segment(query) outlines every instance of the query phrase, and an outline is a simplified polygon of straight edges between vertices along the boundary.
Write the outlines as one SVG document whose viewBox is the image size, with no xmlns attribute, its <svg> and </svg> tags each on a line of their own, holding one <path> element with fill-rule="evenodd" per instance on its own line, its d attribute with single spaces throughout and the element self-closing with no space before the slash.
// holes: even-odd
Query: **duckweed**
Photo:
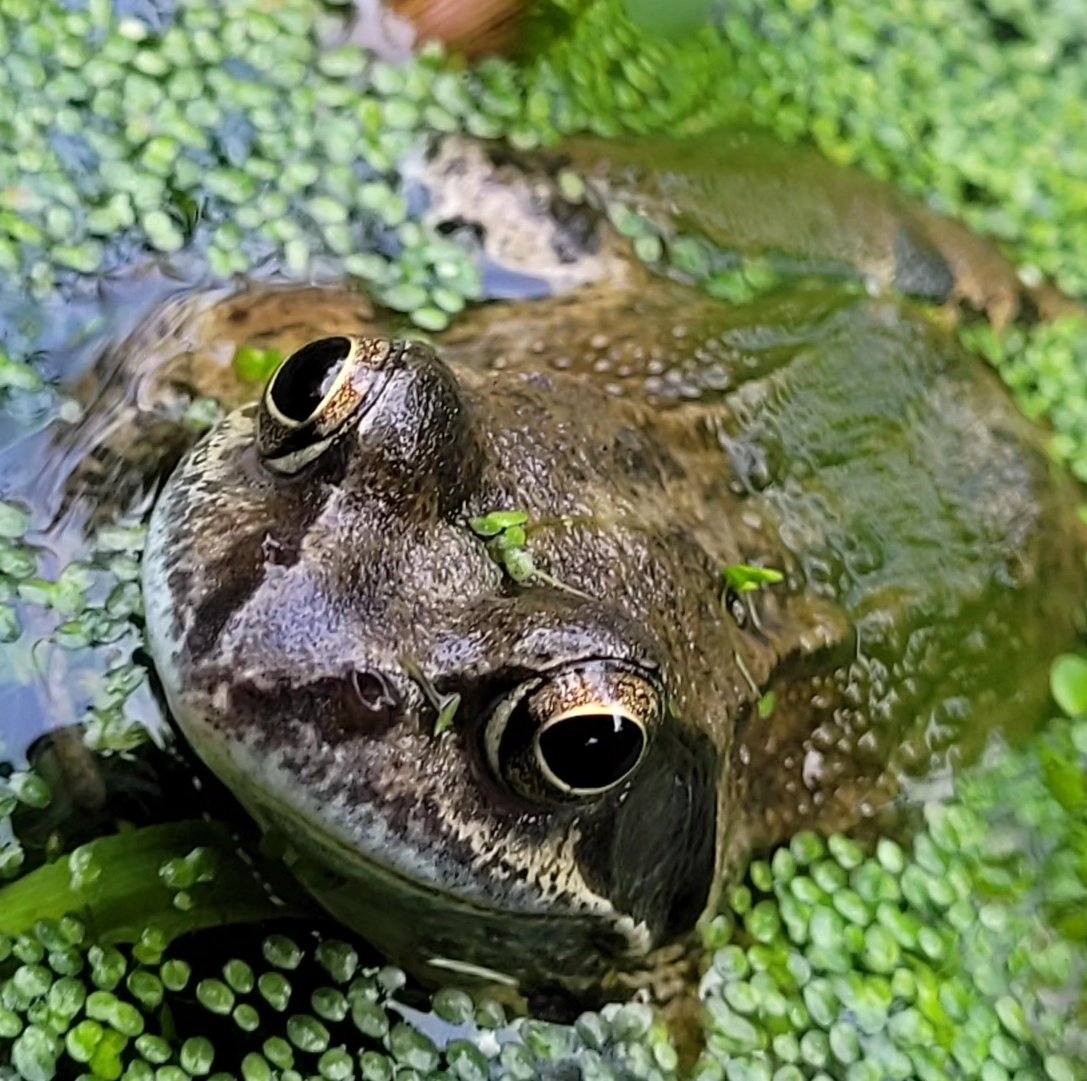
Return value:
<svg viewBox="0 0 1087 1081">
<path fill-rule="evenodd" d="M 1027 327 L 1013 326 L 999 334 L 986 324 L 970 324 L 960 329 L 960 336 L 967 347 L 983 356 L 994 365 L 1008 384 L 1025 414 L 1036 419 L 1047 419 L 1056 431 L 1049 443 L 1053 456 L 1065 462 L 1080 481 L 1087 481 L 1087 371 L 1081 361 L 1087 349 L 1087 317 L 1067 316 L 1050 322 Z"/>
<path fill-rule="evenodd" d="M 1087 716 L 1054 720 L 1034 744 L 1008 753 L 998 767 L 964 773 L 947 803 L 926 805 L 909 843 L 883 838 L 869 848 L 853 838 L 802 833 L 750 868 L 746 881 L 729 892 L 731 908 L 706 929 L 710 966 L 700 985 L 706 1008 L 706 1046 L 695 1069 L 695 1078 L 934 1078 L 1075 1077 L 1086 1038 L 1074 1019 L 1084 1007 L 1087 933 L 1061 919 L 1080 910 L 1087 896 L 1083 838 L 1087 833 L 1087 795 L 1070 796 L 1044 765 L 1053 758 L 1087 767 Z M 323 939 L 310 949 L 288 934 L 270 934 L 249 961 L 237 956 L 195 983 L 195 1000 L 209 1017 L 248 1011 L 229 1045 L 243 1076 L 271 1076 L 273 1070 L 314 1070 L 325 1078 L 391 1077 L 394 1064 L 422 1075 L 445 1069 L 463 1081 L 489 1076 L 525 1079 L 576 1060 L 593 1076 L 669 1079 L 678 1067 L 674 1048 L 651 1010 L 639 1003 L 613 1004 L 566 1027 L 527 1019 L 507 1024 L 499 1007 L 452 988 L 434 993 L 434 1015 L 459 1028 L 447 1046 L 390 1010 L 389 1001 L 405 983 L 399 970 L 361 968 L 356 947 L 339 939 Z M 168 956 L 152 971 L 135 954 L 172 949 L 160 934 L 141 935 L 133 948 L 103 947 L 72 920 L 38 920 L 34 933 L 5 940 L 0 1023 L 19 1043 L 18 1067 L 51 1079 L 63 1060 L 140 1077 L 139 1061 L 199 1076 L 222 1064 L 221 1038 L 196 1031 L 169 1038 L 155 1032 L 157 1012 L 175 996 L 187 994 L 194 974 L 188 961 Z M 81 955 L 95 989 L 42 963 L 48 952 Z M 1053 671 L 1068 701 L 1077 701 L 1087 669 L 1062 658 Z M 290 1010 L 296 983 L 310 983 L 311 1013 Z M 506 1024 L 509 1042 L 493 1045 L 487 1031 Z M 193 851 L 165 862 L 176 875 L 185 863 Z M 41 1026 L 39 1004 L 48 1004 L 49 1024 Z M 330 975 L 345 991 L 321 984 Z"/>
<path fill-rule="evenodd" d="M 7 535 L 0 540 L 0 633 L 8 643 L 17 643 L 25 636 L 70 652 L 115 645 L 108 660 L 95 671 L 87 688 L 83 735 L 88 747 L 105 754 L 128 752 L 148 738 L 141 719 L 128 711 L 133 704 L 146 713 L 146 669 L 132 662 L 131 655 L 141 643 L 142 600 L 137 579 L 144 527 L 121 522 L 101 528 L 85 560 L 70 562 L 51 579 L 40 572 L 51 553 L 37 546 L 26 511 L 7 505 L 8 512 L 0 515 L 6 522 Z"/>
<path fill-rule="evenodd" d="M 262 349 L 252 346 L 243 346 L 237 350 L 233 359 L 233 369 L 240 379 L 245 382 L 265 382 L 284 360 L 284 353 L 274 348 Z"/>
<path fill-rule="evenodd" d="M 494 560 L 515 583 L 526 585 L 538 583 L 582 596 L 581 591 L 539 568 L 527 546 L 529 523 L 528 515 L 520 511 L 493 511 L 484 515 L 471 518 L 469 524 L 474 533 L 485 540 L 488 552 Z"/>
<path fill-rule="evenodd" d="M 14 818 L 21 809 L 42 810 L 50 804 L 51 792 L 45 781 L 30 771 L 14 771 L 5 779 L 0 777 L 0 882 L 16 877 L 23 870 L 26 854 L 17 832 Z"/>
<path fill-rule="evenodd" d="M 609 135 L 627 131 L 703 131 L 723 121 L 752 120 L 788 139 L 808 138 L 835 160 L 856 163 L 879 177 L 890 177 L 943 210 L 965 218 L 973 227 L 1006 243 L 1023 266 L 1054 276 L 1067 292 L 1083 294 L 1086 235 L 1076 216 L 1087 174 L 1074 134 L 1084 122 L 1083 72 L 1071 59 L 1083 42 L 1083 23 L 1069 9 L 1018 2 L 971 6 L 947 0 L 909 2 L 880 10 L 859 1 L 827 5 L 789 1 L 729 3 L 718 28 L 708 22 L 671 38 L 637 22 L 637 10 L 619 0 L 560 0 L 552 5 L 567 17 L 567 30 L 530 65 L 525 81 L 525 98 L 550 103 L 550 122 L 560 131 L 585 128 Z M 968 103 L 984 100 L 987 108 L 979 111 Z"/>
<path fill-rule="evenodd" d="M 227 962 L 223 967 L 223 976 L 226 982 L 235 992 L 246 993 L 252 991 L 255 983 L 254 971 L 249 964 L 242 960 L 235 958 Z"/>
<path fill-rule="evenodd" d="M 308 0 L 288 0 L 269 16 L 252 0 L 224 7 L 201 0 L 179 0 L 166 27 L 115 15 L 111 6 L 77 11 L 51 0 L 28 23 L 6 7 L 0 11 L 0 38 L 11 45 L 0 117 L 15 127 L 20 150 L 0 167 L 0 264 L 15 287 L 45 300 L 56 290 L 79 290 L 82 278 L 120 269 L 141 251 L 169 258 L 187 250 L 198 254 L 213 277 L 229 278 L 275 258 L 297 277 L 360 252 L 372 257 L 352 267 L 383 301 L 410 314 L 423 310 L 419 325 L 436 330 L 445 324 L 448 305 L 431 298 L 436 289 L 458 292 L 454 307 L 479 293 L 478 274 L 464 249 L 417 225 L 405 233 L 407 199 L 397 166 L 424 133 L 425 116 L 449 131 L 462 130 L 506 101 L 473 89 L 477 81 L 443 73 L 440 53 L 426 52 L 404 74 L 350 46 L 327 52 L 318 45 L 320 6 Z M 13 370 L 10 385 L 34 380 Z"/>
<path fill-rule="evenodd" d="M 1087 296 L 1087 232 L 1079 209 L 1087 198 L 1087 162 L 1076 134 L 1087 121 L 1085 69 L 1071 60 L 1084 44 L 1084 23 L 1068 9 L 1013 1 L 967 6 L 955 0 L 914 0 L 879 10 L 860 0 L 830 5 L 749 0 L 728 5 L 718 28 L 708 23 L 671 38 L 637 23 L 638 8 L 617 0 L 552 0 L 568 19 L 568 30 L 534 60 L 525 74 L 525 98 L 551 101 L 550 122 L 557 131 L 693 133 L 723 122 L 755 122 L 787 140 L 812 140 L 828 157 L 889 179 L 1004 245 L 1027 283 L 1049 276 L 1071 296 Z M 1056 431 L 1051 448 L 1082 479 L 1087 479 L 1087 388 L 1081 358 L 1087 345 L 1087 321 L 1075 316 L 1038 326 L 1013 327 L 1000 336 L 987 325 L 967 327 L 963 339 L 994 362 L 1029 416 L 1048 418 Z M 725 300 L 747 302 L 772 284 L 776 270 L 765 261 L 716 270 L 698 238 L 664 237 L 629 207 L 611 206 L 612 221 L 648 263 L 664 259 Z"/>
<path fill-rule="evenodd" d="M 140 252 L 199 254 L 212 276 L 229 277 L 274 258 L 297 277 L 338 265 L 424 329 L 438 332 L 480 289 L 477 270 L 463 248 L 420 227 L 397 166 L 424 129 L 501 135 L 527 148 L 569 131 L 701 131 L 724 119 L 753 118 L 787 138 L 810 137 L 831 156 L 889 176 L 1007 244 L 1028 280 L 1044 272 L 1082 296 L 1087 236 L 1076 213 L 1082 202 L 1083 73 L 1068 60 L 1053 79 L 1045 65 L 1079 54 L 1084 30 L 1066 10 L 1010 1 L 968 8 L 943 0 L 894 6 L 730 3 L 721 33 L 708 25 L 671 39 L 628 22 L 617 0 L 559 3 L 569 31 L 519 70 L 495 60 L 464 76 L 432 50 L 402 69 L 372 61 L 356 49 L 319 50 L 315 4 L 286 0 L 269 11 L 247 0 L 221 5 L 178 0 L 161 23 L 116 15 L 104 0 L 78 5 L 0 1 L 0 117 L 16 150 L 0 164 L 0 269 L 13 287 L 44 299 L 127 265 Z M 1087 1055 L 1081 1027 L 1087 932 L 1085 721 L 1056 721 L 1034 747 L 1008 753 L 994 772 L 965 776 L 948 806 L 931 805 L 909 844 L 881 838 L 872 850 L 846 838 L 801 834 L 751 870 L 732 907 L 707 930 L 707 1046 L 694 1075 L 703 1080 L 890 1077 L 1072 1080 Z M 535 1078 L 576 1060 L 584 1077 L 662 1078 L 676 1072 L 674 1051 L 642 1006 L 611 1006 L 570 1028 L 515 1021 L 499 1052 L 488 1030 L 507 1026 L 501 1006 L 449 990 L 433 1000 L 435 1015 L 471 1027 L 470 1037 L 441 1048 L 387 1007 L 403 973 L 362 969 L 354 946 L 322 940 L 314 953 L 323 978 L 351 987 L 294 994 L 310 955 L 285 935 L 199 979 L 159 929 L 149 928 L 130 947 L 97 942 L 71 920 L 0 940 L 0 1032 L 20 1077 L 47 1081 L 61 1071 L 173 1081 L 227 1067 L 255 1080 L 292 1072 L 383 1080 L 446 1068 L 455 1077 Z M 55 643 L 79 649 L 123 640 L 135 618 L 140 530 L 102 530 L 88 565 L 43 578 L 27 512 L 0 503 L 0 638 L 17 639 L 25 616 L 52 613 Z M 1078 360 L 1087 348 L 1083 319 L 995 332 L 967 325 L 962 339 L 998 366 L 1029 414 L 1053 420 L 1053 452 L 1087 480 L 1087 390 Z M 773 285 L 776 269 L 762 263 L 715 269 L 695 239 L 660 237 L 645 220 L 617 206 L 612 219 L 647 263 L 669 262 L 727 301 L 747 300 Z M 88 743 L 120 754 L 144 737 L 122 709 L 142 682 L 142 668 L 126 660 L 108 670 L 86 720 Z M 0 786 L 0 874 L 17 874 L 24 858 L 10 816 L 48 806 L 43 779 L 23 772 Z M 0 393 L 6 410 L 59 410 L 39 370 L 0 353 Z M 159 1035 L 161 1010 L 182 995 L 208 1013 L 209 1033 Z M 1054 670 L 1057 701 L 1077 719 L 1087 698 L 1075 661 Z M 75 850 L 64 869 L 77 892 L 101 885 L 94 852 Z M 212 1021 L 228 1015 L 247 1039 L 237 1064 L 224 1062 Z M 198 883 L 182 853 L 165 874 L 176 899 Z M 234 365 L 242 378 L 256 378 L 275 358 L 241 349 Z M 195 430 L 214 422 L 214 403 L 199 402 L 188 419 Z"/>
<path fill-rule="evenodd" d="M 784 576 L 781 571 L 771 568 L 766 568 L 741 564 L 726 566 L 721 572 L 722 578 L 727 586 L 739 593 L 753 592 L 767 585 L 778 584 L 784 581 Z"/>
<path fill-rule="evenodd" d="M 318 946 L 316 953 L 317 960 L 334 981 L 341 984 L 349 983 L 358 969 L 359 957 L 357 950 L 348 943 L 335 940 L 325 940 Z"/>
<path fill-rule="evenodd" d="M 214 276 L 229 277 L 275 258 L 296 277 L 340 267 L 426 330 L 438 331 L 480 290 L 478 272 L 466 250 L 418 225 L 416 199 L 399 166 L 427 132 L 464 131 L 532 147 L 573 131 L 693 133 L 729 121 L 755 121 L 787 139 L 810 138 L 829 155 L 898 181 L 1007 245 L 1028 279 L 1051 273 L 1067 291 L 1082 295 L 1087 236 L 1078 220 L 1084 172 L 1075 136 L 1083 121 L 1082 71 L 1070 61 L 1083 34 L 1076 19 L 1014 3 L 997 13 L 947 0 L 915 2 L 884 12 L 863 4 L 732 3 L 721 19 L 662 36 L 618 0 L 553 0 L 549 7 L 563 26 L 520 67 L 490 59 L 468 74 L 429 48 L 402 69 L 373 59 L 353 47 L 320 47 L 323 18 L 314 0 L 286 0 L 270 15 L 252 0 L 223 9 L 204 0 L 177 0 L 167 21 L 114 14 L 111 3 L 79 9 L 51 0 L 29 22 L 6 8 L 0 14 L 0 39 L 10 44 L 0 109 L 19 147 L 0 167 L 0 263 L 16 289 L 45 297 L 126 265 L 139 250 L 196 253 Z M 731 301 L 747 300 L 772 284 L 776 272 L 764 262 L 712 270 L 695 238 L 662 238 L 630 208 L 614 206 L 611 217 L 645 260 L 684 266 L 712 292 Z M 1074 366 L 1057 358 L 1059 388 L 1022 391 L 1055 420 L 1057 451 L 1083 475 L 1087 440 Z M 3 358 L 0 383 L 41 390 L 41 377 L 31 366 Z M 1062 352 L 1043 330 L 1030 345 L 1029 371 Z M 956 106 L 956 94 L 988 102 L 985 111 Z M 1061 79 L 1042 78 L 1045 63 L 1058 65 Z M 1053 149 L 1023 167 L 1040 145 Z M 1022 358 L 1025 349 L 1012 342 L 1008 356 Z M 74 644 L 88 636 L 68 630 Z"/>
<path fill-rule="evenodd" d="M 824 843 L 805 833 L 792 840 L 789 861 L 773 857 L 779 873 L 768 878 L 765 864 L 752 864 L 746 888 L 732 893 L 743 912 L 729 945 L 722 945 L 722 926 L 711 929 L 714 957 L 701 987 L 710 1011 L 710 1041 L 698 1069 L 708 1077 L 722 1052 L 729 1078 L 797 1068 L 805 1078 L 827 1068 L 832 1076 L 854 1076 L 854 1065 L 876 1063 L 880 1077 L 1001 1078 L 1023 1068 L 1030 1077 L 1083 1060 L 1085 1036 L 1076 1019 L 1084 1007 L 1087 937 L 1055 917 L 1087 899 L 1087 880 L 1082 871 L 1086 794 L 1073 799 L 1047 775 L 1044 764 L 1055 759 L 1081 771 L 1087 766 L 1087 719 L 1053 721 L 1035 747 L 1010 753 L 996 770 L 975 770 L 961 778 L 953 801 L 925 806 L 924 824 L 906 848 L 884 837 L 870 854 L 853 839 L 834 836 L 825 842 L 832 864 L 819 856 Z M 1062 658 L 1053 673 L 1069 702 L 1082 690 L 1067 673 L 1087 671 Z M 993 896 L 994 868 L 1012 872 L 999 896 Z M 768 937 L 769 911 L 780 913 L 779 933 Z M 812 869 L 813 878 L 795 875 L 793 864 Z"/>
<path fill-rule="evenodd" d="M 291 990 L 290 984 L 286 977 L 277 972 L 265 972 L 259 977 L 257 985 L 261 996 L 271 1008 L 279 1012 L 284 1012 L 287 1008 L 290 1000 Z"/>
</svg>

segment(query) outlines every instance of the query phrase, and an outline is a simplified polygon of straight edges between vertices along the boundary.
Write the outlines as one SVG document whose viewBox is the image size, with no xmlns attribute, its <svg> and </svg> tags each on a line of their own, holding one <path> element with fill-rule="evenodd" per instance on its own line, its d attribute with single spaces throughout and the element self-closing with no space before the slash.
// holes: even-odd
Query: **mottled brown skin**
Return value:
<svg viewBox="0 0 1087 1081">
<path fill-rule="evenodd" d="M 330 910 L 424 977 L 448 980 L 443 957 L 504 973 L 527 989 L 586 993 L 688 933 L 712 909 L 726 871 L 745 854 L 799 829 L 848 827 L 888 802 L 907 773 L 933 774 L 977 750 L 993 726 L 1029 727 L 1044 701 L 1046 661 L 1071 642 L 1083 588 L 1083 544 L 1071 510 L 1075 495 L 991 374 L 900 301 L 800 283 L 745 307 L 730 306 L 622 260 L 606 280 L 549 300 L 484 308 L 438 343 L 373 347 L 385 360 L 360 375 L 358 407 L 315 458 L 288 475 L 258 437 L 286 390 L 237 411 L 185 458 L 157 502 L 144 566 L 150 644 L 174 713 L 189 741 L 262 823 L 288 836 L 300 876 Z M 606 792 L 571 798 L 492 755 L 488 735 L 510 696 L 572 671 L 605 691 L 626 679 L 646 689 L 645 752 L 631 773 Z M 312 338 L 386 331 L 354 293 L 255 290 L 184 323 L 192 340 L 274 343 L 290 351 Z M 527 550 L 552 581 L 514 582 L 470 524 L 473 517 L 511 508 L 528 513 Z M 739 562 L 781 569 L 786 581 L 741 597 L 721 593 L 720 569 Z M 435 734 L 435 697 L 462 696 L 450 730 Z M 305 426 L 292 439 L 292 453 L 314 441 Z M 704 194 L 669 211 L 692 215 Z M 770 691 L 776 700 L 768 718 L 757 707 Z"/>
</svg>

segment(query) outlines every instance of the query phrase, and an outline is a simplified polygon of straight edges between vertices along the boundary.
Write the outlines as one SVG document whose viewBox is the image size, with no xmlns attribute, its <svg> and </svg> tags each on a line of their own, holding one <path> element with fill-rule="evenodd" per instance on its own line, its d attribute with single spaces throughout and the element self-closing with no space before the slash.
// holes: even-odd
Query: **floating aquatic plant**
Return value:
<svg viewBox="0 0 1087 1081">
<path fill-rule="evenodd" d="M 1087 1036 L 1080 1022 L 1087 971 L 1087 928 L 1080 917 L 1087 900 L 1087 797 L 1081 781 L 1087 766 L 1087 716 L 1054 720 L 1035 742 L 960 777 L 951 801 L 927 804 L 913 835 L 865 844 L 844 836 L 804 833 L 751 865 L 703 936 L 709 964 L 701 984 L 707 1042 L 693 1074 L 702 1081 L 902 1078 L 1074 1081 Z M 406 1002 L 401 972 L 360 965 L 358 947 L 337 937 L 274 934 L 198 973 L 180 946 L 182 933 L 223 921 L 280 913 L 222 830 L 204 823 L 181 823 L 106 837 L 33 872 L 0 893 L 0 1030 L 13 1040 L 13 1057 L 25 1077 L 51 1079 L 67 1063 L 89 1064 L 93 1077 L 145 1077 L 146 1069 L 200 1063 L 247 1078 L 304 1075 L 390 1079 L 406 1068 L 427 1076 L 447 1072 L 460 1081 L 527 1079 L 576 1062 L 595 1077 L 671 1078 L 677 1069 L 676 1051 L 661 1020 L 646 1005 L 616 1005 L 582 1015 L 573 1026 L 509 1019 L 499 1005 L 450 988 L 433 995 L 430 1008 L 453 1029 L 439 1030 Z M 1079 704 L 1087 694 L 1087 663 L 1076 657 L 1054 665 L 1054 684 L 1061 701 Z M 194 1030 L 172 1034 L 162 1019 L 185 1002 Z M 1060 770 L 1077 770 L 1081 786 L 1070 789 Z"/>
<path fill-rule="evenodd" d="M 582 596 L 586 595 L 538 567 L 532 554 L 527 546 L 529 515 L 519 511 L 495 511 L 471 519 L 469 525 L 475 533 L 486 541 L 488 551 L 514 582 L 524 585 L 538 583 Z"/>
<path fill-rule="evenodd" d="M 740 594 L 753 592 L 768 586 L 778 584 L 784 581 L 784 575 L 780 570 L 744 564 L 733 564 L 722 569 L 721 574 L 726 586 Z"/>
<path fill-rule="evenodd" d="M 10 288 L 48 299 L 150 254 L 193 260 L 220 279 L 277 261 L 288 275 L 342 269 L 425 330 L 440 331 L 479 291 L 478 271 L 466 250 L 423 227 L 399 165 L 427 134 L 463 131 L 532 148 L 566 132 L 700 131 L 727 119 L 749 119 L 897 182 L 1004 243 L 1030 280 L 1047 273 L 1074 295 L 1087 294 L 1084 127 L 1087 27 L 1072 6 L 1005 0 L 973 5 L 917 0 L 882 10 L 865 3 L 730 2 L 722 23 L 668 38 L 629 22 L 618 0 L 561 3 L 568 31 L 522 67 L 491 60 L 468 75 L 432 50 L 402 68 L 373 61 L 354 48 L 320 49 L 316 3 L 180 0 L 160 18 L 118 17 L 111 3 L 0 0 L 0 127 L 11 150 L 0 162 L 0 271 Z M 953 802 L 929 806 L 913 837 L 863 847 L 849 839 L 803 836 L 754 864 L 706 935 L 707 1046 L 695 1073 L 706 1080 L 900 1077 L 1073 1081 L 1083 1060 L 1085 838 L 1083 662 L 1062 661 L 1054 672 L 1056 699 L 1077 717 L 1055 721 L 1037 742 L 961 779 Z M 405 982 L 395 969 L 365 969 L 353 944 L 314 935 L 268 936 L 246 956 L 228 956 L 215 972 L 197 974 L 166 927 L 195 929 L 216 889 L 267 906 L 247 870 L 230 887 L 234 845 L 192 823 L 175 834 L 133 830 L 60 855 L 0 891 L 0 920 L 23 914 L 0 940 L 0 1051 L 28 1081 L 64 1075 L 163 1081 L 207 1076 L 364 1078 L 368 1081 L 555 1076 L 669 1078 L 677 1062 L 663 1025 L 641 1004 L 608 1007 L 569 1026 L 508 1022 L 502 1007 L 449 988 L 432 998 L 433 1015 L 461 1028 L 440 1048 L 416 1015 L 390 1004 Z M 77 651 L 121 640 L 138 616 L 138 531 L 106 532 L 91 559 L 46 575 L 23 508 L 0 507 L 0 639 L 18 638 L 23 616 L 48 618 L 54 641 Z M 965 328 L 966 342 L 992 359 L 1029 413 L 1053 420 L 1055 452 L 1087 478 L 1087 388 L 1081 374 L 1087 323 L 1071 320 L 995 335 L 986 327 Z M 644 261 L 677 266 L 730 302 L 748 299 L 774 283 L 761 266 L 712 268 L 695 240 L 663 238 L 624 207 L 611 217 Z M 0 362 L 0 392 L 6 413 L 58 410 L 61 405 L 29 358 L 35 336 L 9 323 Z M 122 708 L 144 673 L 128 659 L 105 672 L 88 715 L 88 738 L 100 749 L 127 753 L 136 735 Z M 23 869 L 15 818 L 49 810 L 42 777 L 19 769 L 0 784 L 0 869 Z M 127 940 L 106 922 L 64 914 L 107 886 L 132 904 Z M 181 1034 L 168 1022 L 186 1008 L 198 1029 Z M 216 416 L 204 401 L 190 419 L 197 428 Z M 209 879 L 206 852 L 219 853 Z M 246 1047 L 229 1061 L 225 1044 Z"/>
</svg>

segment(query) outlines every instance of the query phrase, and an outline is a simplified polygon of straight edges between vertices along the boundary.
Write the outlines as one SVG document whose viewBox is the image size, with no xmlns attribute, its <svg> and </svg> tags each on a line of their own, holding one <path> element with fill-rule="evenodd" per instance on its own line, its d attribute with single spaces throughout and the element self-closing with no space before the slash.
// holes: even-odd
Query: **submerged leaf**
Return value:
<svg viewBox="0 0 1087 1081">
<path fill-rule="evenodd" d="M 1087 658 L 1072 654 L 1064 654 L 1055 659 L 1050 672 L 1050 685 L 1052 694 L 1059 707 L 1067 714 L 1074 717 L 1087 714 Z"/>
</svg>

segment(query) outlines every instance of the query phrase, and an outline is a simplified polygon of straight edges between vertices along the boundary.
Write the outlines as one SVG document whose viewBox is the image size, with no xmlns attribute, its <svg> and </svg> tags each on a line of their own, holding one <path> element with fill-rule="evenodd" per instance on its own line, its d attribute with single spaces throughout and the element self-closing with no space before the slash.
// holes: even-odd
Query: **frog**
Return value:
<svg viewBox="0 0 1087 1081">
<path fill-rule="evenodd" d="M 804 830 L 856 829 L 897 812 L 915 790 L 931 792 L 995 740 L 1017 738 L 1045 714 L 1047 661 L 1076 642 L 1084 591 L 1084 529 L 1074 512 L 1079 489 L 1047 456 L 1045 434 L 1021 415 L 994 373 L 955 341 L 957 321 L 1043 319 L 1068 307 L 1054 291 L 1024 286 L 996 248 L 873 181 L 743 131 L 690 142 L 574 143 L 550 158 L 471 150 L 512 212 L 491 219 L 458 158 L 433 156 L 430 177 L 445 221 L 476 224 L 484 262 L 523 248 L 555 254 L 535 296 L 482 303 L 439 336 L 416 336 L 350 285 L 253 282 L 187 297 L 151 317 L 120 352 L 176 391 L 214 370 L 228 414 L 169 471 L 151 515 L 142 573 L 149 647 L 173 720 L 196 755 L 283 848 L 292 871 L 327 911 L 425 982 L 480 981 L 550 1001 L 613 997 L 694 942 L 747 858 Z M 606 212 L 619 200 L 666 232 L 696 234 L 721 258 L 792 259 L 774 287 L 735 301 L 707 294 L 680 267 L 644 264 Z M 286 357 L 262 389 L 229 387 L 224 362 L 243 344 L 277 348 Z M 570 169 L 586 190 L 569 206 Z"/>
</svg>

